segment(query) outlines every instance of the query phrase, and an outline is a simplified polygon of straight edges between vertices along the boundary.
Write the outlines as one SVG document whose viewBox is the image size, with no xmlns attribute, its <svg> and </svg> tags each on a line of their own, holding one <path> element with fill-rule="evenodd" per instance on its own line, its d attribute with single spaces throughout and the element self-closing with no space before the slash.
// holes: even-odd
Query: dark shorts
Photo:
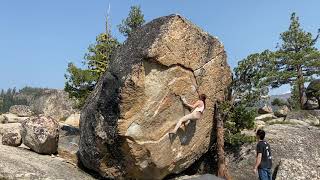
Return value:
<svg viewBox="0 0 320 180">
<path fill-rule="evenodd" d="M 259 180 L 272 180 L 272 178 L 271 169 L 265 168 L 259 168 L 258 171 L 259 176 Z"/>
</svg>

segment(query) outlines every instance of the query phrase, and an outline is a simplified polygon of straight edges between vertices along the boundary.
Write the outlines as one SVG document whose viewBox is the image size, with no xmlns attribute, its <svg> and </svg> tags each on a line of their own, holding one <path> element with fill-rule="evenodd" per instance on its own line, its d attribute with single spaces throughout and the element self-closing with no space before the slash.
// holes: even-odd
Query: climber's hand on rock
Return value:
<svg viewBox="0 0 320 180">
<path fill-rule="evenodd" d="M 186 101 L 185 97 L 181 96 L 180 95 L 180 99 L 184 102 L 182 103 L 187 104 Z"/>
</svg>

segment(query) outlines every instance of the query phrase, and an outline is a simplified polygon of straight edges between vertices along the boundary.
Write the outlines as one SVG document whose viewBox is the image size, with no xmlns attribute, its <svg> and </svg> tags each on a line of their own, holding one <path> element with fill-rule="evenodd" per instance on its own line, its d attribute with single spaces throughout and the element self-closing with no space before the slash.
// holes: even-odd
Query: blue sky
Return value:
<svg viewBox="0 0 320 180">
<path fill-rule="evenodd" d="M 131 5 L 140 5 L 145 16 L 147 22 L 157 17 L 176 13 L 181 14 L 206 31 L 220 39 L 225 46 L 228 57 L 228 61 L 232 68 L 236 67 L 237 62 L 251 53 L 259 52 L 265 49 L 273 49 L 279 41 L 279 34 L 288 29 L 290 14 L 296 12 L 304 29 L 311 32 L 315 35 L 320 25 L 320 0 L 303 1 L 299 0 L 266 0 L 262 1 L 252 0 L 200 0 L 112 0 L 57 0 L 53 1 L 33 0 L 23 1 L 19 0 L 1 0 L 0 5 L 0 88 L 16 87 L 21 88 L 26 85 L 40 87 L 57 88 L 62 89 L 65 81 L 64 76 L 68 62 L 73 62 L 80 65 L 89 44 L 94 43 L 96 35 L 104 31 L 105 19 L 109 4 L 111 8 L 110 15 L 113 35 L 123 42 L 124 39 L 115 27 L 127 16 Z M 288 91 L 288 86 L 271 92 L 276 94 Z M 317 47 L 320 47 L 318 42 Z"/>
</svg>

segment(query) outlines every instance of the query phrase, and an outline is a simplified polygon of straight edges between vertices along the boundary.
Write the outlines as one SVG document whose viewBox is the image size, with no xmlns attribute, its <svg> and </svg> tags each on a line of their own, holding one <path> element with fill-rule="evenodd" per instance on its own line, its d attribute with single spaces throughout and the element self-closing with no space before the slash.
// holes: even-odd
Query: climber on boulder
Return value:
<svg viewBox="0 0 320 180">
<path fill-rule="evenodd" d="M 183 123 L 186 123 L 191 120 L 199 120 L 202 116 L 203 112 L 205 108 L 205 104 L 206 96 L 205 94 L 201 94 L 199 97 L 199 99 L 193 104 L 192 105 L 187 103 L 185 99 L 186 98 L 181 98 L 183 105 L 184 105 L 191 109 L 195 109 L 192 112 L 192 113 L 186 115 L 181 118 L 180 118 L 173 131 L 169 133 L 169 136 L 176 133 L 177 131 Z"/>
</svg>

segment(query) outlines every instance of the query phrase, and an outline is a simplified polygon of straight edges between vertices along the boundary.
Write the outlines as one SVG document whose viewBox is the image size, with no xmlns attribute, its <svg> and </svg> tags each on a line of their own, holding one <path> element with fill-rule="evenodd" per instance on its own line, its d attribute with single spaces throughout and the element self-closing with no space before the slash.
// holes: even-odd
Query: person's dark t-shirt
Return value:
<svg viewBox="0 0 320 180">
<path fill-rule="evenodd" d="M 260 164 L 258 168 L 271 168 L 272 166 L 272 162 L 271 149 L 269 144 L 265 141 L 259 141 L 256 148 L 257 151 L 257 156 L 258 154 L 258 153 L 262 153 L 261 163 Z"/>
</svg>

